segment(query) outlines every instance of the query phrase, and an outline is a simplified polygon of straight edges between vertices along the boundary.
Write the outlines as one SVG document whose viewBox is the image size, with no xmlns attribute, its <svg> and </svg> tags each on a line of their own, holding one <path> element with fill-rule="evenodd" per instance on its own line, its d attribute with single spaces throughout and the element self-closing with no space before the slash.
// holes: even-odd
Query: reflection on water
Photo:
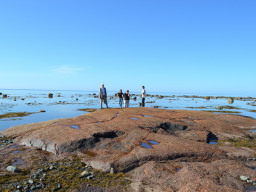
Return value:
<svg viewBox="0 0 256 192">
<path fill-rule="evenodd" d="M 151 140 L 148 140 L 149 143 L 154 145 L 158 145 L 159 143 L 159 142 Z"/>
<path fill-rule="evenodd" d="M 17 165 L 21 166 L 25 165 L 23 161 L 20 159 L 15 159 L 17 160 L 10 165 L 15 166 L 19 166 Z"/>
<path fill-rule="evenodd" d="M 0 115 L 11 112 L 38 112 L 45 109 L 46 113 L 37 113 L 24 117 L 10 118 L 0 119 L 0 131 L 16 125 L 27 124 L 55 119 L 76 117 L 88 112 L 80 111 L 77 109 L 86 108 L 93 108 L 97 109 L 101 106 L 97 95 L 97 91 L 93 92 L 85 91 L 64 91 L 56 90 L 58 91 L 40 90 L 0 90 L 4 94 L 8 94 L 7 98 L 0 97 Z M 256 98 L 238 100 L 234 100 L 234 104 L 228 104 L 227 98 L 220 98 L 207 100 L 203 98 L 189 98 L 185 96 L 181 97 L 184 94 L 175 95 L 172 93 L 168 94 L 162 94 L 169 97 L 149 96 L 146 99 L 146 107 L 152 107 L 157 106 L 160 108 L 173 109 L 204 110 L 221 111 L 219 106 L 230 106 L 235 108 L 226 110 L 240 112 L 240 115 L 256 118 L 256 112 L 251 111 L 256 110 L 256 106 L 250 105 Z M 109 98 L 108 99 L 111 103 L 109 107 L 114 108 L 119 108 L 119 100 L 114 96 L 115 92 L 108 91 Z M 139 107 L 139 101 L 130 100 L 131 107 Z M 48 98 L 49 93 L 53 93 L 53 98 Z M 160 95 L 161 93 L 150 93 L 156 95 L 156 94 Z M 150 115 L 144 115 L 144 117 L 151 117 Z M 131 119 L 137 120 L 137 118 L 133 118 Z"/>
<path fill-rule="evenodd" d="M 153 149 L 153 148 L 150 144 L 146 143 L 141 143 L 140 146 L 144 147 L 142 148 Z"/>
<path fill-rule="evenodd" d="M 79 129 L 81 128 L 77 125 L 69 125 L 69 127 L 71 127 L 75 129 Z"/>
<path fill-rule="evenodd" d="M 17 154 L 22 153 L 22 151 L 14 151 L 10 154 Z"/>
<path fill-rule="evenodd" d="M 209 144 L 218 144 L 218 141 L 210 141 Z"/>
</svg>

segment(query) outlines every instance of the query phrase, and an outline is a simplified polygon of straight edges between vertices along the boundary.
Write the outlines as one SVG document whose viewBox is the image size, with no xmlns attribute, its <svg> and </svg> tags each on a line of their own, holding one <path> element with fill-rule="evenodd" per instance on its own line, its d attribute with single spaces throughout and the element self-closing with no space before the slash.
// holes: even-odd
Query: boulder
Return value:
<svg viewBox="0 0 256 192">
<path fill-rule="evenodd" d="M 9 166 L 5 169 L 8 171 L 14 173 L 18 173 L 20 171 L 16 168 L 18 167 L 13 166 Z"/>
<path fill-rule="evenodd" d="M 228 99 L 228 103 L 230 104 L 234 103 L 234 98 L 230 97 Z"/>
</svg>

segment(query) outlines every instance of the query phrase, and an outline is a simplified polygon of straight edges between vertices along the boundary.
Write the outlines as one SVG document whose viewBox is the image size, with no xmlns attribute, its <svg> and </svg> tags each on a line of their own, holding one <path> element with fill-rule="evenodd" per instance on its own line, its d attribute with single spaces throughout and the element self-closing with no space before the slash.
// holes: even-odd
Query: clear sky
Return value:
<svg viewBox="0 0 256 192">
<path fill-rule="evenodd" d="M 145 85 L 147 91 L 158 91 L 171 93 L 230 94 L 256 96 L 256 10 L 256 0 L 73 0 L 0 0 L 0 89 L 35 89 L 98 90 L 102 81 L 109 90 L 128 89 L 132 91 L 141 91 L 141 85 Z"/>
</svg>

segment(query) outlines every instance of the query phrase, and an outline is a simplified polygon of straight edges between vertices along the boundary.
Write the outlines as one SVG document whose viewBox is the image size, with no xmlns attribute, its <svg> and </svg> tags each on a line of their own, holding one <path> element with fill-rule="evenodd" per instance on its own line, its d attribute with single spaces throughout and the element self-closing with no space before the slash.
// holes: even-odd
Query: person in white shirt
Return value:
<svg viewBox="0 0 256 192">
<path fill-rule="evenodd" d="M 142 86 L 142 90 L 141 94 L 142 100 L 142 107 L 145 107 L 145 101 L 146 93 L 145 86 Z"/>
<path fill-rule="evenodd" d="M 101 110 L 103 107 L 102 106 L 102 102 L 104 102 L 108 109 L 109 107 L 108 108 L 107 97 L 107 93 L 106 88 L 105 88 L 103 83 L 101 84 L 102 88 L 100 88 L 99 92 L 99 96 L 100 100 Z"/>
</svg>

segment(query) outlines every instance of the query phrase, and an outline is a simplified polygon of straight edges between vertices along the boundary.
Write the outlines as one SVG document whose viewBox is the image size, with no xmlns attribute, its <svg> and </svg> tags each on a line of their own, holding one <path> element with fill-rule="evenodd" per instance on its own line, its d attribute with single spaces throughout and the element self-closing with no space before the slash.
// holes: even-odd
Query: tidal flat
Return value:
<svg viewBox="0 0 256 192">
<path fill-rule="evenodd" d="M 85 113 L 92 112 L 99 109 L 100 105 L 97 91 L 67 91 L 39 90 L 1 90 L 2 95 L 0 95 L 0 131 L 4 130 L 13 126 L 38 122 L 62 118 L 69 118 L 81 115 Z M 224 96 L 219 95 L 209 96 L 176 94 L 178 95 L 163 93 L 150 93 L 149 90 L 146 99 L 146 107 L 168 109 L 204 110 L 205 111 L 217 113 L 222 113 L 246 116 L 256 118 L 256 97 Z M 119 108 L 119 102 L 114 92 L 108 91 L 108 103 L 110 108 Z M 141 102 L 140 94 L 135 92 L 131 92 L 130 107 L 139 107 Z M 229 103 L 230 97 L 233 102 Z"/>
</svg>

